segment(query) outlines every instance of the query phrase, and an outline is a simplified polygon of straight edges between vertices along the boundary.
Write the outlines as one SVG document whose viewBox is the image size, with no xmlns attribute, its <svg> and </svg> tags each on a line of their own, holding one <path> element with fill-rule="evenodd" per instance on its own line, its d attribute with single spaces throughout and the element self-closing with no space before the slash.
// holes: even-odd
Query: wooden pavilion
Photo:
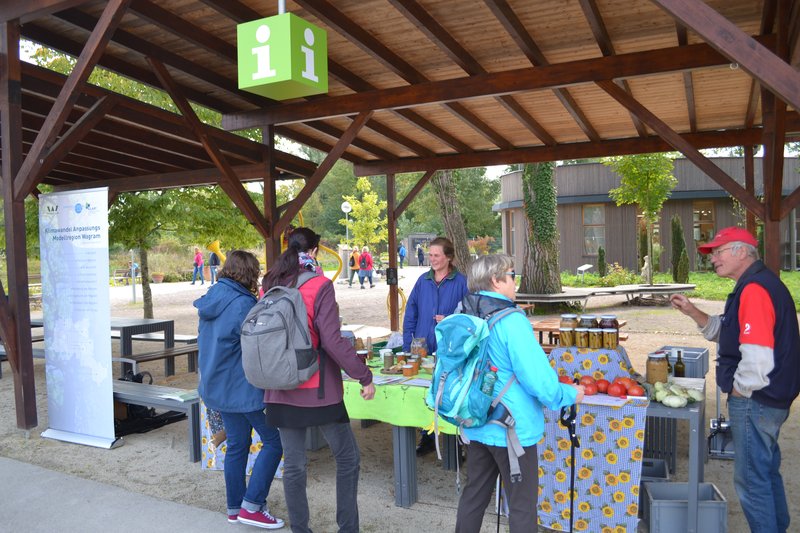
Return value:
<svg viewBox="0 0 800 533">
<path fill-rule="evenodd" d="M 23 200 L 43 182 L 63 189 L 108 186 L 112 202 L 120 192 L 218 183 L 268 242 L 268 261 L 280 250 L 278 238 L 339 157 L 351 162 L 357 175 L 385 175 L 388 187 L 390 250 L 395 248 L 395 221 L 436 170 L 678 150 L 748 208 L 751 227 L 758 216 L 765 224 L 767 264 L 778 265 L 778 222 L 800 203 L 800 189 L 781 197 L 783 144 L 800 130 L 800 38 L 800 2 L 793 0 L 347 0 L 289 0 L 286 9 L 328 31 L 329 93 L 281 103 L 237 89 L 236 24 L 278 14 L 278 2 L 247 0 L 30 0 L 0 2 L 0 136 L 2 140 L 2 180 L 9 287 L 0 289 L 0 331 L 13 372 L 18 427 L 29 430 L 37 425 L 28 299 Z M 96 65 L 167 91 L 182 114 L 172 114 L 85 83 Z M 68 78 L 20 61 L 19 39 L 34 41 L 78 58 Z M 743 186 L 704 157 L 697 149 L 743 145 L 750 170 Z M 319 166 L 274 148 L 275 134 L 321 150 L 328 155 Z M 286 205 L 276 205 L 275 184 L 279 179 L 305 179 L 300 195 Z M 753 195 L 753 146 L 764 145 L 764 201 Z M 395 197 L 395 173 L 425 172 L 406 198 Z M 189 101 L 223 113 L 223 130 L 201 124 Z M 241 182 L 263 181 L 266 205 L 254 205 Z M 231 130 L 262 128 L 263 143 L 248 141 Z M 392 324 L 398 326 L 395 292 Z"/>
</svg>

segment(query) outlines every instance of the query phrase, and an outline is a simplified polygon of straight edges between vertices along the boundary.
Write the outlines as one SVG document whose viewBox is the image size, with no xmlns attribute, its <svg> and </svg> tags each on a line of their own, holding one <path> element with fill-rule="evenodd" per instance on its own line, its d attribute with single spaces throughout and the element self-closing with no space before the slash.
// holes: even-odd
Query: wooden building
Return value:
<svg viewBox="0 0 800 533">
<path fill-rule="evenodd" d="M 580 265 L 589 264 L 597 265 L 597 251 L 600 246 L 604 247 L 607 264 L 615 262 L 630 270 L 638 271 L 638 226 L 642 219 L 635 205 L 617 206 L 607 192 L 620 185 L 620 177 L 608 167 L 600 163 L 557 166 L 555 176 L 558 199 L 558 226 L 560 237 L 560 269 L 574 272 Z M 655 237 L 661 248 L 660 270 L 669 271 L 671 252 L 671 218 L 677 214 L 681 219 L 691 267 L 695 271 L 709 268 L 708 259 L 695 251 L 699 245 L 710 240 L 720 228 L 744 224 L 744 211 L 724 189 L 686 159 L 675 159 L 673 174 L 679 182 L 662 209 Z M 522 264 L 524 242 L 527 237 L 527 220 L 523 211 L 521 170 L 501 176 L 501 201 L 492 208 L 501 213 L 503 250 L 515 258 L 516 264 Z M 798 256 L 797 209 L 793 209 L 780 225 L 781 269 L 800 268 Z M 800 159 L 786 157 L 783 169 L 783 196 L 787 195 L 800 185 Z M 745 160 L 741 158 L 713 158 L 712 162 L 743 186 L 745 179 Z M 755 184 L 762 183 L 760 159 L 756 157 Z M 756 196 L 763 196 L 763 186 L 756 185 Z"/>
</svg>

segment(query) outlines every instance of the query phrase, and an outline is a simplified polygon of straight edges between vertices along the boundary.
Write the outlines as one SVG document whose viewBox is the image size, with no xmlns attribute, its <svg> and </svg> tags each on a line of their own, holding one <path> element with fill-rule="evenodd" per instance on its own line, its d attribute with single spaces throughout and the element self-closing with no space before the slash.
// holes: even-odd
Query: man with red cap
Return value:
<svg viewBox="0 0 800 533">
<path fill-rule="evenodd" d="M 780 428 L 787 418 L 790 406 L 800 391 L 800 336 L 794 300 L 780 278 L 759 260 L 756 239 L 743 228 L 730 227 L 722 230 L 709 242 L 699 247 L 698 252 L 711 255 L 711 262 L 717 275 L 733 279 L 736 283 L 726 302 L 723 314 L 711 316 L 700 310 L 683 295 L 672 295 L 671 304 L 694 320 L 707 340 L 718 342 L 717 384 L 728 396 L 728 406 L 735 451 L 734 484 L 742 507 L 752 532 L 784 532 L 788 530 L 790 519 L 780 467 L 781 453 L 778 443 Z"/>
</svg>

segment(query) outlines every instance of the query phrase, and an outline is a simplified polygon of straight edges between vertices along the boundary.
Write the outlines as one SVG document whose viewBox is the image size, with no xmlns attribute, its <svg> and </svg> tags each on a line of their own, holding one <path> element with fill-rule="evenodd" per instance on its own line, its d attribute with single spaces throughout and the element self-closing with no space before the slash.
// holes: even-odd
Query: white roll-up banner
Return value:
<svg viewBox="0 0 800 533">
<path fill-rule="evenodd" d="M 41 435 L 49 438 L 107 448 L 114 447 L 113 382 L 111 356 L 108 235 L 108 188 L 40 194 L 39 208 L 43 317 L 44 325 L 48 411 L 48 429 Z"/>
</svg>

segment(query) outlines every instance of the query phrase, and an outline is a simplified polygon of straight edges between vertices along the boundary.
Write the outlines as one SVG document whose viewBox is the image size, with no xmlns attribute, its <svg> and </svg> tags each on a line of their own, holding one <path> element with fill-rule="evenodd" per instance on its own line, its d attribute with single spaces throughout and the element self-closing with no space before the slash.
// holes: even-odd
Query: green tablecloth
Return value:
<svg viewBox="0 0 800 533">
<path fill-rule="evenodd" d="M 361 385 L 354 381 L 344 381 L 344 398 L 349 416 L 354 419 L 369 420 L 376 420 L 398 426 L 427 428 L 432 428 L 434 414 L 425 403 L 427 388 L 400 384 L 377 385 L 374 399 L 369 401 L 363 400 L 360 395 Z M 439 424 L 440 433 L 456 434 L 456 427 L 440 419 Z"/>
</svg>

